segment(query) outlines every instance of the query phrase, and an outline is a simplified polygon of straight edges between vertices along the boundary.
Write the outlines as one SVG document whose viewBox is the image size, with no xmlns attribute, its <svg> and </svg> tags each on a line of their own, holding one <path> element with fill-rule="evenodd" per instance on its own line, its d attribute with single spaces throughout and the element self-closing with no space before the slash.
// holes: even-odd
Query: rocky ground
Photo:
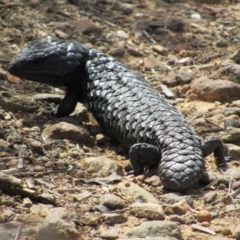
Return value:
<svg viewBox="0 0 240 240">
<path fill-rule="evenodd" d="M 28 240 L 120 239 L 174 239 L 199 240 L 214 239 L 218 240 L 233 239 L 240 239 L 240 122 L 240 54 L 238 50 L 240 38 L 240 3 L 214 0 L 208 1 L 121 0 L 71 0 L 67 1 L 21 0 L 10 1 L 0 0 L 0 81 L 0 190 L 0 239 Z M 217 171 L 213 156 L 206 158 L 206 169 L 211 170 L 210 179 L 211 183 L 200 183 L 184 193 L 171 192 L 164 190 L 158 177 L 151 171 L 136 177 L 126 174 L 131 168 L 127 150 L 105 134 L 84 106 L 79 104 L 71 117 L 57 119 L 50 115 L 50 106 L 56 106 L 64 95 L 64 90 L 22 80 L 6 74 L 8 63 L 25 43 L 48 36 L 77 40 L 109 54 L 143 74 L 152 84 L 159 91 L 184 113 L 201 137 L 218 136 L 223 140 L 229 160 L 226 172 Z"/>
</svg>

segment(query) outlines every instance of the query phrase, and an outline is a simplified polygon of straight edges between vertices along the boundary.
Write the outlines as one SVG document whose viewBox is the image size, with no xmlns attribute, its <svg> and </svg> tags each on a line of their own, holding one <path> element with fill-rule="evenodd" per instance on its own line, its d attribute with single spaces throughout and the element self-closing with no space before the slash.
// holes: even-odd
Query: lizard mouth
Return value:
<svg viewBox="0 0 240 240">
<path fill-rule="evenodd" d="M 15 68 L 14 65 L 10 65 L 8 71 L 11 74 L 20 78 L 28 80 L 35 81 L 33 82 L 45 83 L 49 85 L 56 86 L 65 86 L 66 84 L 64 80 L 60 74 L 58 74 L 57 70 L 54 74 L 50 72 L 49 73 L 46 69 L 42 69 L 42 71 L 35 71 L 32 69 L 27 69 Z M 44 75 L 44 79 L 43 77 Z"/>
</svg>

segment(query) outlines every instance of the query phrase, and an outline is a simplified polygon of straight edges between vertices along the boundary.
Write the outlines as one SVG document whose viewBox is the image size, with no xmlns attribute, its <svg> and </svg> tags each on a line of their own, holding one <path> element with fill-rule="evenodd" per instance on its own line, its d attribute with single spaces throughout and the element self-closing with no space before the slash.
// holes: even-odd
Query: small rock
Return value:
<svg viewBox="0 0 240 240">
<path fill-rule="evenodd" d="M 44 217 L 51 211 L 53 207 L 52 205 L 42 204 L 34 204 L 30 209 L 30 213 L 32 214 L 39 215 Z"/>
<path fill-rule="evenodd" d="M 238 182 L 234 182 L 232 185 L 233 190 L 236 190 L 240 188 L 240 181 L 236 181 Z"/>
<path fill-rule="evenodd" d="M 22 203 L 23 207 L 27 207 L 28 208 L 32 207 L 32 205 L 33 205 L 31 200 L 28 198 L 24 198 L 23 201 L 23 205 Z"/>
<path fill-rule="evenodd" d="M 27 139 L 24 139 L 24 143 L 26 143 L 28 147 L 29 147 L 35 151 L 38 152 L 42 153 L 43 152 L 42 147 L 42 143 L 40 141 L 33 139 L 29 138 L 25 138 Z"/>
<path fill-rule="evenodd" d="M 204 198 L 205 203 L 210 203 L 214 201 L 215 201 L 216 197 L 217 197 L 217 193 L 214 191 L 210 192 L 208 192 L 204 195 L 203 199 Z"/>
<path fill-rule="evenodd" d="M 176 64 L 182 64 L 186 66 L 187 65 L 193 64 L 192 63 L 193 60 L 192 57 L 184 57 L 186 58 L 182 58 L 176 61 Z"/>
<path fill-rule="evenodd" d="M 238 224 L 234 226 L 233 235 L 236 240 L 240 240 L 240 224 L 236 223 Z"/>
<path fill-rule="evenodd" d="M 221 234 L 224 236 L 228 236 L 232 235 L 232 232 L 228 226 L 224 226 L 221 230 Z"/>
<path fill-rule="evenodd" d="M 115 213 L 106 213 L 102 214 L 102 216 L 104 220 L 107 224 L 116 225 L 114 224 L 122 223 L 127 221 L 127 218 L 121 214 Z"/>
<path fill-rule="evenodd" d="M 34 126 L 31 128 L 30 129 L 31 132 L 35 132 L 40 133 L 41 131 L 41 130 L 38 126 Z"/>
<path fill-rule="evenodd" d="M 109 143 L 111 139 L 109 139 L 111 138 L 106 135 L 102 134 L 97 134 L 96 137 L 96 141 L 99 143 L 105 144 Z"/>
<path fill-rule="evenodd" d="M 225 144 L 225 146 L 227 149 L 227 155 L 231 157 L 233 159 L 239 159 L 240 157 L 240 146 L 232 144 Z"/>
<path fill-rule="evenodd" d="M 234 142 L 239 142 L 240 140 L 240 129 L 238 128 L 227 128 L 223 133 L 221 137 L 222 141 L 227 143 L 231 142 L 229 143 Z"/>
<path fill-rule="evenodd" d="M 84 127 L 80 125 L 76 126 L 76 125 L 65 122 L 60 122 L 58 123 L 49 125 L 45 125 L 41 135 L 44 139 L 50 139 L 48 138 L 55 139 L 66 139 L 80 143 L 86 143 L 93 144 L 93 140 L 88 132 L 85 127 Z"/>
<path fill-rule="evenodd" d="M 130 210 L 133 215 L 140 218 L 146 218 L 152 220 L 161 220 L 165 219 L 164 213 L 161 205 L 154 203 L 135 203 L 130 206 Z"/>
<path fill-rule="evenodd" d="M 240 95 L 240 85 L 229 81 L 223 80 L 211 80 L 204 76 L 204 77 L 199 78 L 192 81 L 190 85 L 193 92 L 197 94 L 199 98 L 199 99 L 204 100 L 210 101 L 211 100 L 219 100 L 223 98 L 228 98 L 229 96 L 234 97 L 239 97 Z"/>
<path fill-rule="evenodd" d="M 117 209 L 121 209 L 126 207 L 126 205 L 124 201 L 119 197 L 113 194 L 106 194 L 101 198 L 100 203 L 113 210 Z"/>
<path fill-rule="evenodd" d="M 239 119 L 239 117 L 237 116 L 235 115 L 233 116 L 231 116 L 227 118 L 225 118 L 224 122 L 224 126 L 226 129 L 231 127 L 235 128 L 239 128 L 240 126 Z M 237 119 L 236 117 L 237 117 L 238 117 Z"/>
<path fill-rule="evenodd" d="M 69 35 L 62 31 L 58 29 L 54 31 L 56 32 L 55 33 L 58 38 L 64 39 L 68 39 L 69 37 Z"/>
<path fill-rule="evenodd" d="M 122 57 L 124 55 L 125 51 L 123 48 L 113 48 L 109 50 L 108 53 L 110 55 L 116 57 Z"/>
<path fill-rule="evenodd" d="M 151 58 L 145 57 L 143 60 L 143 64 L 145 69 L 147 70 L 156 69 L 160 67 L 161 66 L 159 62 L 156 61 Z"/>
<path fill-rule="evenodd" d="M 81 103 L 78 102 L 75 108 L 74 112 L 71 113 L 70 116 L 75 116 L 75 115 L 80 117 L 81 121 L 89 121 L 88 111 L 86 107 Z"/>
<path fill-rule="evenodd" d="M 193 74 L 192 70 L 184 70 L 186 71 L 182 71 L 178 72 L 177 76 L 175 77 L 177 77 L 177 81 L 183 84 L 189 83 L 191 82 L 193 78 Z"/>
<path fill-rule="evenodd" d="M 8 73 L 7 71 L 4 70 L 3 68 L 0 67 L 0 79 L 6 79 L 7 76 L 9 78 L 11 75 L 12 77 L 16 77 L 9 74 Z M 21 80 L 19 79 L 19 80 Z M 9 75 L 9 76 L 8 75 Z M 19 82 L 20 82 L 20 81 Z"/>
<path fill-rule="evenodd" d="M 191 196 L 183 196 L 179 193 L 166 193 L 168 194 L 164 194 L 161 196 L 162 200 L 168 204 L 172 204 L 180 202 L 183 200 L 186 200 L 189 205 L 192 205 L 193 204 L 193 200 Z"/>
<path fill-rule="evenodd" d="M 102 31 L 100 30 L 102 30 L 100 26 L 94 23 L 90 20 L 86 19 L 82 19 L 77 21 L 76 26 L 78 26 L 83 34 L 98 33 Z"/>
<path fill-rule="evenodd" d="M 128 48 L 127 50 L 129 54 L 135 57 L 142 57 L 143 55 L 144 54 L 140 51 L 134 48 Z"/>
<path fill-rule="evenodd" d="M 148 178 L 144 179 L 144 182 L 148 184 L 153 186 L 154 187 L 160 186 L 161 184 L 161 182 L 158 176 L 156 175 L 154 175 Z"/>
<path fill-rule="evenodd" d="M 80 238 L 80 234 L 75 227 L 75 225 L 68 214 L 68 212 L 63 208 L 59 207 L 54 209 L 50 210 L 47 216 L 44 220 L 39 226 L 39 228 L 36 235 L 36 240 L 56 239 L 61 240 L 69 240 L 69 239 L 73 240 L 77 240 Z"/>
<path fill-rule="evenodd" d="M 0 150 L 6 150 L 11 144 L 8 142 L 2 139 L 0 139 Z"/>
<path fill-rule="evenodd" d="M 221 38 L 217 40 L 216 45 L 216 46 L 220 48 L 227 47 L 228 45 L 228 43 L 225 39 Z"/>
<path fill-rule="evenodd" d="M 118 30 L 117 32 L 117 36 L 124 39 L 128 39 L 129 38 L 129 34 L 122 30 Z"/>
<path fill-rule="evenodd" d="M 183 52 L 183 51 L 188 49 L 188 45 L 180 43 L 175 45 L 173 50 L 175 53 L 179 53 Z M 184 57 L 190 57 L 188 56 L 181 56 Z"/>
<path fill-rule="evenodd" d="M 5 210 L 4 209 L 0 215 L 0 223 L 3 223 L 11 221 L 15 216 L 15 214 L 12 210 L 6 209 Z"/>
<path fill-rule="evenodd" d="M 206 222 L 204 221 L 210 222 L 211 220 L 211 213 L 209 211 L 205 210 L 202 210 L 197 213 L 197 218 L 198 222 Z"/>
<path fill-rule="evenodd" d="M 240 116 L 240 108 L 236 107 L 230 107 L 229 109 L 229 107 L 225 109 L 224 114 L 226 116 L 232 116 L 230 115 L 237 116 L 235 115 Z"/>
<path fill-rule="evenodd" d="M 236 52 L 229 58 L 239 64 L 240 62 L 240 49 L 238 49 L 237 52 Z"/>
<path fill-rule="evenodd" d="M 109 175 L 113 172 L 115 172 L 119 175 L 123 174 L 122 173 L 122 170 L 120 166 L 118 165 L 116 161 L 109 159 L 105 157 L 88 157 L 90 158 L 85 158 L 81 159 L 81 164 L 85 170 L 86 171 L 89 173 L 97 173 L 97 176 L 104 175 Z"/>
<path fill-rule="evenodd" d="M 148 222 L 144 222 L 138 226 L 130 229 L 126 231 L 126 236 L 129 237 L 134 238 L 157 237 L 160 239 L 164 239 L 164 237 L 173 237 L 180 240 L 182 239 L 180 228 L 177 224 L 169 221 L 152 221 Z"/>
<path fill-rule="evenodd" d="M 167 28 L 174 32 L 180 32 L 185 31 L 186 27 L 186 23 L 184 19 L 182 18 L 173 16 L 173 17 L 168 18 L 167 23 Z"/>
<path fill-rule="evenodd" d="M 172 208 L 174 213 L 178 215 L 182 215 L 186 213 L 186 212 L 190 210 L 190 207 L 185 199 L 184 199 L 180 201 L 171 205 Z"/>
<path fill-rule="evenodd" d="M 172 87 L 177 86 L 179 82 L 178 82 L 176 74 L 173 72 L 169 72 L 165 77 L 161 79 L 161 81 L 162 83 L 168 85 L 166 86 Z"/>
<path fill-rule="evenodd" d="M 174 215 L 170 215 L 168 219 L 169 221 L 176 222 L 180 224 L 185 224 L 185 220 L 183 216 L 181 216 L 173 214 Z"/>
<path fill-rule="evenodd" d="M 104 239 L 117 239 L 118 237 L 118 231 L 114 228 L 113 228 L 109 230 L 103 230 L 105 231 L 101 232 L 100 237 Z"/>
<path fill-rule="evenodd" d="M 136 184 L 131 182 L 127 183 L 126 182 L 122 182 L 117 185 L 112 187 L 111 186 L 112 191 L 116 191 L 126 195 L 126 196 L 131 197 L 134 199 L 141 198 L 145 201 L 148 202 L 155 203 L 159 203 L 159 201 L 150 193 Z"/>
<path fill-rule="evenodd" d="M 97 226 L 99 224 L 100 220 L 99 216 L 98 216 L 94 214 L 84 214 L 80 220 L 80 222 L 84 224 L 84 225 L 93 226 Z"/>
<path fill-rule="evenodd" d="M 168 54 L 168 50 L 162 46 L 160 45 L 154 45 L 152 48 L 154 52 L 158 53 L 164 56 L 167 56 Z"/>
<path fill-rule="evenodd" d="M 123 2 L 119 3 L 119 10 L 120 10 L 125 14 L 131 14 L 136 6 L 132 4 L 122 3 Z"/>
<path fill-rule="evenodd" d="M 201 20 L 201 15 L 198 13 L 196 12 L 191 14 L 191 19 L 197 20 Z"/>
</svg>

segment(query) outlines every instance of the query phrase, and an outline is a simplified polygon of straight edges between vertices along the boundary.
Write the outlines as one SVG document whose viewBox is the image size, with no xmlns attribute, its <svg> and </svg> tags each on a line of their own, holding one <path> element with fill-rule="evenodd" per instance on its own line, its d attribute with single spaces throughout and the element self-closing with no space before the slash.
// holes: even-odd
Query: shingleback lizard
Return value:
<svg viewBox="0 0 240 240">
<path fill-rule="evenodd" d="M 225 163 L 222 141 L 216 137 L 209 137 L 202 143 L 193 128 L 180 111 L 173 106 L 165 99 L 146 81 L 142 75 L 131 70 L 125 65 L 100 51 L 85 46 L 78 42 L 51 38 L 47 38 L 30 43 L 22 49 L 10 64 L 9 72 L 16 76 L 33 81 L 55 86 L 66 86 L 67 90 L 65 97 L 59 106 L 55 116 L 59 117 L 68 116 L 75 108 L 77 101 L 86 103 L 89 109 L 103 129 L 122 144 L 130 149 L 129 154 L 135 175 L 142 173 L 144 165 L 149 164 L 158 165 L 158 174 L 164 187 L 174 190 L 182 190 L 190 187 L 200 179 L 205 169 L 204 157 L 213 152 L 218 166 Z"/>
</svg>

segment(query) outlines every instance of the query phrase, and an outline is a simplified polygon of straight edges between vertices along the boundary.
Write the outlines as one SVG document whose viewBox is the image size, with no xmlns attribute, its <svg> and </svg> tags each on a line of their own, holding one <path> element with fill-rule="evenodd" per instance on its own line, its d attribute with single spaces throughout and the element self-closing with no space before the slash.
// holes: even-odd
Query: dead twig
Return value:
<svg viewBox="0 0 240 240">
<path fill-rule="evenodd" d="M 16 234 L 14 240 L 18 240 L 21 230 L 21 224 L 19 224 Z"/>
<path fill-rule="evenodd" d="M 203 232 L 208 233 L 212 235 L 216 235 L 217 234 L 213 231 L 205 227 L 197 225 L 198 224 L 192 224 L 191 226 L 192 228 Z"/>
<path fill-rule="evenodd" d="M 152 43 L 156 44 L 157 43 L 144 29 L 143 33 Z"/>
<path fill-rule="evenodd" d="M 71 173 L 78 170 L 79 169 L 73 169 L 71 170 L 67 169 L 59 169 L 59 170 L 43 171 L 45 172 L 41 171 L 37 172 L 36 171 L 30 172 L 32 171 L 26 172 L 18 172 L 11 174 L 14 176 L 32 176 L 38 174 L 47 175 L 57 173 Z"/>
</svg>

